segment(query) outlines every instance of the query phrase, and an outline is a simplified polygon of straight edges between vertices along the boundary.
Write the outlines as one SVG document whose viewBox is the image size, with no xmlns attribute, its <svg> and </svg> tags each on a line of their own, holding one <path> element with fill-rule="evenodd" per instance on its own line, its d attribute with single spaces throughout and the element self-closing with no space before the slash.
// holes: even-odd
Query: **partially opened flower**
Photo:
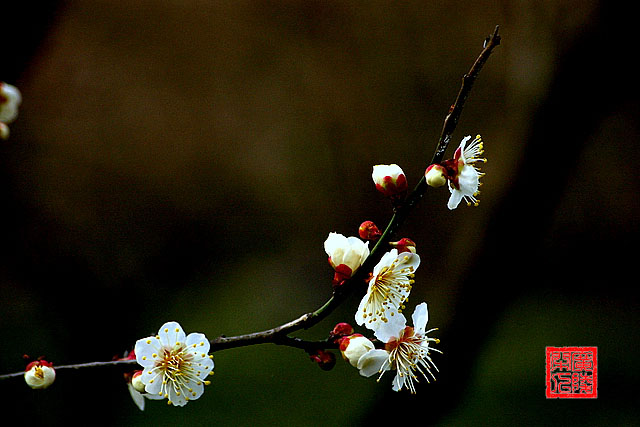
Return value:
<svg viewBox="0 0 640 427">
<path fill-rule="evenodd" d="M 369 255 L 369 251 L 368 242 L 364 242 L 356 237 L 346 237 L 337 233 L 330 233 L 324 244 L 325 250 L 328 256 L 328 260 L 330 264 L 335 270 L 335 274 L 333 282 L 334 286 L 338 286 L 345 280 L 349 279 L 362 264 Z"/>
<path fill-rule="evenodd" d="M 413 282 L 414 274 L 420 263 L 420 258 L 417 254 L 409 252 L 398 253 L 397 249 L 392 249 L 382 257 L 378 264 L 374 268 L 367 292 L 361 301 L 355 316 L 356 321 L 358 325 L 363 325 L 375 331 L 382 324 L 388 322 L 390 318 L 400 313 L 404 307 L 404 303 L 408 298 Z"/>
<path fill-rule="evenodd" d="M 204 379 L 213 372 L 214 363 L 212 357 L 208 355 L 210 345 L 205 335 L 200 333 L 192 333 L 186 336 L 181 326 L 176 322 L 167 322 L 160 328 L 158 335 L 138 340 L 135 346 L 136 360 L 144 369 L 140 379 L 145 386 L 145 392 L 169 399 L 167 403 L 182 407 L 190 400 L 195 400 L 203 394 L 204 386 L 210 383 Z"/>
<path fill-rule="evenodd" d="M 439 343 L 437 339 L 428 337 L 427 334 L 436 329 L 425 331 L 428 320 L 428 311 L 426 303 L 422 303 L 415 308 L 412 318 L 414 327 L 406 326 L 406 319 L 402 316 L 396 316 L 393 322 L 388 322 L 375 331 L 375 336 L 381 341 L 386 343 L 384 349 L 372 349 L 359 358 L 357 367 L 362 375 L 368 377 L 379 373 L 378 381 L 387 370 L 396 370 L 396 375 L 393 381 L 393 390 L 398 391 L 404 388 L 408 389 L 413 395 L 416 391 L 415 383 L 419 381 L 418 376 L 421 376 L 429 382 L 429 376 L 435 380 L 432 369 L 438 370 L 432 360 L 430 354 L 431 350 L 441 352 L 429 346 L 430 342 Z"/>
<path fill-rule="evenodd" d="M 463 199 L 470 205 L 477 206 L 479 202 L 476 196 L 479 194 L 480 178 L 485 174 L 479 171 L 478 163 L 482 163 L 487 162 L 485 158 L 479 157 L 484 153 L 483 148 L 483 143 L 480 135 L 478 135 L 470 142 L 471 136 L 464 137 L 460 145 L 455 152 L 453 159 L 448 159 L 439 164 L 430 165 L 425 172 L 425 177 L 427 182 L 430 186 L 437 187 L 442 185 L 448 181 L 451 194 L 448 204 L 449 209 L 454 210 Z"/>
<path fill-rule="evenodd" d="M 400 195 L 406 191 L 408 187 L 407 179 L 402 169 L 396 164 L 389 165 L 376 165 L 373 167 L 372 178 L 377 190 L 381 192 L 386 196 L 395 196 Z"/>
<path fill-rule="evenodd" d="M 369 351 L 375 348 L 372 341 L 360 334 L 352 334 L 352 335 L 341 338 L 339 342 L 339 348 L 344 359 L 348 361 L 352 366 L 356 367 L 360 358 Z"/>
<path fill-rule="evenodd" d="M 50 386 L 54 381 L 56 377 L 55 369 L 53 368 L 53 364 L 44 360 L 37 360 L 28 364 L 25 370 L 24 377 L 26 383 L 33 389 L 44 389 Z"/>
</svg>

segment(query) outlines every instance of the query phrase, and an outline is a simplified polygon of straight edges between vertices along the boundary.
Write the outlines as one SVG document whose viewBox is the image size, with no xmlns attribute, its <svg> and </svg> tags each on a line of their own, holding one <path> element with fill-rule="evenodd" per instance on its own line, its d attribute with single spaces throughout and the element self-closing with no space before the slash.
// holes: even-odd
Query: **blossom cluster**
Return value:
<svg viewBox="0 0 640 427">
<path fill-rule="evenodd" d="M 417 253 L 407 250 L 399 253 L 398 249 L 394 248 L 382 256 L 369 277 L 367 290 L 359 305 L 355 315 L 355 320 L 357 324 L 371 330 L 378 341 L 383 344 L 383 348 L 377 348 L 370 339 L 359 333 L 346 334 L 338 339 L 342 355 L 350 364 L 358 369 L 361 375 L 368 377 L 379 374 L 380 378 L 386 371 L 397 371 L 393 383 L 393 390 L 398 391 L 404 388 L 415 394 L 415 383 L 420 375 L 429 381 L 429 376 L 433 378 L 432 369 L 438 371 L 431 358 L 431 350 L 440 351 L 429 346 L 439 340 L 428 337 L 426 325 L 428 319 L 427 304 L 423 303 L 417 306 L 413 315 L 413 327 L 408 326 L 403 311 L 413 285 L 416 271 L 420 264 L 420 258 Z M 343 259 L 362 259 L 360 263 L 350 263 L 349 270 L 355 272 L 363 262 L 362 255 L 368 252 L 368 242 L 354 243 L 359 238 L 353 237 L 347 238 L 332 232 L 325 243 L 325 248 L 330 260 L 334 260 L 336 254 L 342 255 Z M 333 261 L 332 266 L 342 269 L 341 264 L 337 265 Z M 344 243 L 340 247 L 337 242 Z"/>
<path fill-rule="evenodd" d="M 344 359 L 357 368 L 362 376 L 369 377 L 377 374 L 379 380 L 388 370 L 397 372 L 392 383 L 393 391 L 406 389 L 415 394 L 420 376 L 426 380 L 435 379 L 434 371 L 438 371 L 431 357 L 432 351 L 441 352 L 432 346 L 440 341 L 428 335 L 436 329 L 427 330 L 428 314 L 427 302 L 422 302 L 415 307 L 412 317 L 412 326 L 407 326 L 407 320 L 403 312 L 415 281 L 415 273 L 421 262 L 414 242 L 407 237 L 389 244 L 394 247 L 383 255 L 368 277 L 368 286 L 355 314 L 355 323 L 372 331 L 378 344 L 360 333 L 347 332 L 338 338 L 339 347 Z M 429 166 L 425 172 L 425 181 L 429 186 L 440 187 L 447 183 L 451 194 L 448 203 L 448 209 L 455 209 L 462 200 L 477 206 L 481 173 L 477 164 L 487 160 L 479 157 L 483 154 L 482 138 L 478 135 L 470 142 L 471 136 L 465 137 L 451 159 Z M 335 271 L 333 286 L 342 286 L 362 265 L 370 253 L 368 242 L 364 242 L 356 237 L 347 237 L 331 232 L 325 243 L 325 250 Z M 395 207 L 400 205 L 408 187 L 406 176 L 398 164 L 374 166 L 372 176 L 376 189 L 393 201 Z M 377 240 L 382 234 L 372 221 L 364 221 L 359 228 L 359 237 L 365 240 Z"/>
</svg>

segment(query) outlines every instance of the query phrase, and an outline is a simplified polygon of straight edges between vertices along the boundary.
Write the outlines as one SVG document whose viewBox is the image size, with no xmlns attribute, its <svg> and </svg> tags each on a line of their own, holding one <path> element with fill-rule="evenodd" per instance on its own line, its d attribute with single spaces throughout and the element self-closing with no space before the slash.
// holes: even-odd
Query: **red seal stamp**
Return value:
<svg viewBox="0 0 640 427">
<path fill-rule="evenodd" d="M 546 398 L 597 398 L 597 347 L 546 347 Z"/>
</svg>

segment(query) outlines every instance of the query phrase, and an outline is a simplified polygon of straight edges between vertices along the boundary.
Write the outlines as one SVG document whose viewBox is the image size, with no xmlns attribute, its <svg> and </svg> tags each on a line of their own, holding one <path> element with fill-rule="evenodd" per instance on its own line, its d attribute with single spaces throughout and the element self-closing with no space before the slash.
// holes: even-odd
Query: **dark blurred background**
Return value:
<svg viewBox="0 0 640 427">
<path fill-rule="evenodd" d="M 134 407 L 118 369 L 60 371 L 55 384 L 45 391 L 30 390 L 20 378 L 0 382 L 0 405 L 7 420 L 16 414 L 23 425 L 375 425 L 388 415 L 393 422 L 423 425 L 639 425 L 638 361 L 639 323 L 637 273 L 640 114 L 634 61 L 637 51 L 634 14 L 612 2 L 561 0 L 394 2 L 294 1 L 212 2 L 193 0 L 92 1 L 8 2 L 2 9 L 0 79 L 20 87 L 24 100 L 8 141 L 0 145 L 1 240 L 0 245 L 0 374 L 22 370 L 24 353 L 62 364 L 112 359 L 169 320 L 179 321 L 187 332 L 234 335 L 270 328 L 319 307 L 330 295 L 332 273 L 322 246 L 330 230 L 354 236 L 361 221 L 369 218 L 382 226 L 390 217 L 390 206 L 374 189 L 370 176 L 373 163 L 399 163 L 414 186 L 430 160 L 446 113 L 485 38 L 499 23 L 503 40 L 485 66 L 466 105 L 454 139 L 482 133 L 488 159 L 480 207 L 446 209 L 447 190 L 429 191 L 397 236 L 415 239 L 422 261 L 408 308 L 426 300 L 444 353 L 433 357 L 440 370 L 436 383 L 420 385 L 417 396 L 392 392 L 389 373 L 378 384 L 339 360 L 334 370 L 323 372 L 300 350 L 263 345 L 216 352 L 216 374 L 202 398 L 180 409 L 149 401 L 145 413 Z M 598 346 L 599 396 L 594 400 L 546 400 L 543 356 L 546 346 Z M 322 323 L 299 336 L 320 340 L 339 321 L 352 321 L 359 298 L 353 297 Z"/>
</svg>

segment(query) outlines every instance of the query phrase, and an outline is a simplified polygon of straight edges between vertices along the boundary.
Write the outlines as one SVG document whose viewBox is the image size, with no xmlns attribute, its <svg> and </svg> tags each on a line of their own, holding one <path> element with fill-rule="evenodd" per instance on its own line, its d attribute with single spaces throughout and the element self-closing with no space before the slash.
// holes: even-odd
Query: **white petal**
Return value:
<svg viewBox="0 0 640 427">
<path fill-rule="evenodd" d="M 144 367 L 150 367 L 154 365 L 155 359 L 153 355 L 158 353 L 162 347 L 160 340 L 155 337 L 146 337 L 148 338 L 139 339 L 136 343 L 134 350 L 135 351 L 136 359 L 139 364 Z"/>
<path fill-rule="evenodd" d="M 397 249 L 393 249 L 382 256 L 380 260 L 374 268 L 372 272 L 373 276 L 377 276 L 383 267 L 388 267 L 398 258 L 398 253 Z"/>
<path fill-rule="evenodd" d="M 466 164 L 465 152 L 466 144 L 471 138 L 471 136 L 469 135 L 465 137 L 464 137 L 461 142 L 459 146 L 459 147 L 461 154 L 461 158 Z"/>
<path fill-rule="evenodd" d="M 387 343 L 391 338 L 400 336 L 400 332 L 405 328 L 406 324 L 406 319 L 402 313 L 398 313 L 388 318 L 388 322 L 383 322 L 378 325 L 378 328 L 374 332 L 375 337 L 382 342 Z"/>
<path fill-rule="evenodd" d="M 347 246 L 347 238 L 341 234 L 337 233 L 331 232 L 327 238 L 324 243 L 324 247 L 327 255 L 333 258 L 335 256 L 334 253 L 338 248 L 343 248 Z"/>
<path fill-rule="evenodd" d="M 145 407 L 145 400 L 142 393 L 141 393 L 134 389 L 134 388 L 131 383 L 128 383 L 128 389 L 131 396 L 134 402 L 139 409 L 143 411 Z"/>
<path fill-rule="evenodd" d="M 200 353 L 209 354 L 210 344 L 208 340 L 204 334 L 200 333 L 190 333 L 186 338 L 186 344 L 189 348 L 189 350 L 194 349 Z"/>
<path fill-rule="evenodd" d="M 365 323 L 366 319 L 364 317 L 364 310 L 367 305 L 369 296 L 369 292 L 367 292 L 362 299 L 360 303 L 356 313 L 355 316 L 356 323 L 361 326 Z"/>
<path fill-rule="evenodd" d="M 214 367 L 214 363 L 212 359 L 207 356 L 206 358 L 197 359 L 192 362 L 196 365 L 194 367 L 196 370 L 196 374 L 199 379 L 203 380 L 212 372 Z"/>
<path fill-rule="evenodd" d="M 172 347 L 177 343 L 184 343 L 186 337 L 184 332 L 181 326 L 177 322 L 173 321 L 164 324 L 160 329 L 158 333 L 160 340 L 163 344 L 167 346 Z"/>
<path fill-rule="evenodd" d="M 398 255 L 399 264 L 398 262 L 397 266 L 397 270 L 407 269 L 411 269 L 413 273 L 419 267 L 420 263 L 420 259 L 419 255 L 414 253 L 408 252 L 404 252 Z"/>
<path fill-rule="evenodd" d="M 360 371 L 360 375 L 367 377 L 374 375 L 383 371 L 383 370 L 387 370 L 389 354 L 386 350 L 379 349 L 375 349 L 367 352 L 358 360 L 357 367 Z"/>
<path fill-rule="evenodd" d="M 468 165 L 464 165 L 461 169 L 460 174 L 458 177 L 458 182 L 461 192 L 465 195 L 473 196 L 478 190 L 480 177 L 477 170 L 472 166 Z"/>
<path fill-rule="evenodd" d="M 449 187 L 451 192 L 451 195 L 447 205 L 450 210 L 456 209 L 458 206 L 463 197 L 463 193 L 459 190 Z"/>
<path fill-rule="evenodd" d="M 154 395 L 158 395 L 161 389 L 162 385 L 163 376 L 155 371 L 152 372 L 149 368 L 144 368 L 141 378 L 142 381 L 145 385 L 145 390 L 146 392 Z"/>
<path fill-rule="evenodd" d="M 392 383 L 392 387 L 393 391 L 397 391 L 401 390 L 402 386 L 404 385 L 405 379 L 405 375 L 401 375 L 397 374 L 396 375 Z"/>
<path fill-rule="evenodd" d="M 418 305 L 417 305 L 412 316 L 414 331 L 421 334 L 424 334 L 428 320 L 428 310 L 426 302 L 424 302 Z"/>
<path fill-rule="evenodd" d="M 192 390 L 188 392 L 188 396 L 189 400 L 193 400 L 197 399 L 203 395 L 204 391 L 204 385 L 203 381 L 198 383 L 190 383 L 189 386 Z"/>
<path fill-rule="evenodd" d="M 166 398 L 162 395 L 156 394 L 145 393 L 144 392 L 143 397 L 150 400 L 161 400 Z"/>
<path fill-rule="evenodd" d="M 186 405 L 187 401 L 185 398 L 184 392 L 186 392 L 186 390 L 180 390 L 176 391 L 173 386 L 169 386 L 167 394 L 168 394 L 168 399 L 171 403 L 172 405 L 177 406 L 182 406 Z"/>
</svg>

